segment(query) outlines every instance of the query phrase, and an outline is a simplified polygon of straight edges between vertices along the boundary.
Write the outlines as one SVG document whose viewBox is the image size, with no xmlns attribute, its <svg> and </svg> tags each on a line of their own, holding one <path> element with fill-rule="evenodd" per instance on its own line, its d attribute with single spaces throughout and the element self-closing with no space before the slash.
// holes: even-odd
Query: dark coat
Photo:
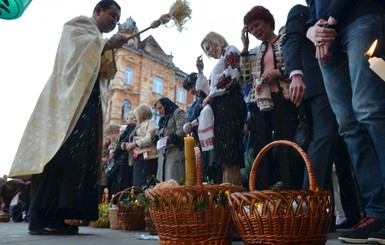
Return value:
<svg viewBox="0 0 385 245">
<path fill-rule="evenodd" d="M 286 27 L 286 34 L 283 41 L 283 55 L 287 74 L 295 70 L 303 70 L 303 79 L 307 87 L 307 90 L 305 94 L 305 99 L 315 95 L 326 94 L 322 74 L 319 66 L 318 61 L 315 57 L 315 48 L 312 42 L 306 38 L 305 25 L 309 17 L 309 8 L 302 5 L 295 5 L 290 11 L 287 18 Z M 300 56 L 296 55 L 300 52 Z"/>
<path fill-rule="evenodd" d="M 128 159 L 128 153 L 126 150 L 122 150 L 121 148 L 121 144 L 124 142 L 128 142 L 129 140 L 128 138 L 132 131 L 135 129 L 136 125 L 135 123 L 130 123 L 132 124 L 128 124 L 126 128 L 119 136 L 114 149 L 114 153 L 116 154 L 115 163 L 118 165 L 127 165 L 129 160 Z"/>
</svg>

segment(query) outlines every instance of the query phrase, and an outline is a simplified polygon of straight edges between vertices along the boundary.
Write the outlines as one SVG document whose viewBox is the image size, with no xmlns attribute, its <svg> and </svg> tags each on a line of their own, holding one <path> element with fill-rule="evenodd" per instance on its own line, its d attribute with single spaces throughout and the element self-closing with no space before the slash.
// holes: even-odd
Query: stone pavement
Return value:
<svg viewBox="0 0 385 245">
<path fill-rule="evenodd" d="M 79 234 L 74 236 L 42 235 L 30 235 L 27 233 L 28 223 L 17 223 L 9 222 L 7 223 L 0 223 L 0 244 L 31 245 L 79 245 L 77 244 L 86 245 L 154 245 L 158 244 L 158 240 L 145 240 L 141 239 L 142 235 L 149 235 L 146 232 L 134 231 L 114 230 L 106 228 L 79 227 Z M 342 243 L 337 240 L 338 233 L 330 233 L 326 245 L 341 245 Z M 244 244 L 240 240 L 232 243 L 234 245 L 239 245 Z"/>
</svg>

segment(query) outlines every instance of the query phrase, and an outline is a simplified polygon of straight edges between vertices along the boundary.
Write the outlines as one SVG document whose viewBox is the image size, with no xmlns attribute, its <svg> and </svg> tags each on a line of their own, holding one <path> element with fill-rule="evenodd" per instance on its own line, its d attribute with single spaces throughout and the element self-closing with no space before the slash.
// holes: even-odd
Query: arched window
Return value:
<svg viewBox="0 0 385 245">
<path fill-rule="evenodd" d="M 131 108 L 131 104 L 129 100 L 124 100 L 122 104 L 122 110 L 121 119 L 127 120 L 128 114 L 130 112 Z"/>
</svg>

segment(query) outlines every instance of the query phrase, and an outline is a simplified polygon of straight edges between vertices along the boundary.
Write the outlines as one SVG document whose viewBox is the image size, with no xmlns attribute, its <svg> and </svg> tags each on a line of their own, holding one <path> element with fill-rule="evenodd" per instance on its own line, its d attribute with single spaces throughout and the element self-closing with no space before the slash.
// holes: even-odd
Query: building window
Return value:
<svg viewBox="0 0 385 245">
<path fill-rule="evenodd" d="M 163 92 L 163 80 L 160 78 L 156 76 L 154 77 L 153 88 L 153 92 L 160 94 L 164 93 Z"/>
<path fill-rule="evenodd" d="M 122 104 L 122 110 L 121 119 L 126 120 L 127 120 L 129 112 L 130 112 L 131 108 L 131 104 L 129 100 L 124 100 Z"/>
<path fill-rule="evenodd" d="M 184 88 L 180 87 L 178 87 L 177 90 L 177 101 L 181 103 L 184 103 L 185 99 L 184 101 L 185 96 L 184 91 L 185 91 Z"/>
<path fill-rule="evenodd" d="M 152 115 L 152 120 L 154 120 L 157 124 L 159 122 L 160 116 L 156 108 L 152 108 L 153 116 Z"/>
<path fill-rule="evenodd" d="M 128 85 L 133 85 L 133 68 L 131 67 L 125 67 L 125 74 L 124 83 Z"/>
</svg>

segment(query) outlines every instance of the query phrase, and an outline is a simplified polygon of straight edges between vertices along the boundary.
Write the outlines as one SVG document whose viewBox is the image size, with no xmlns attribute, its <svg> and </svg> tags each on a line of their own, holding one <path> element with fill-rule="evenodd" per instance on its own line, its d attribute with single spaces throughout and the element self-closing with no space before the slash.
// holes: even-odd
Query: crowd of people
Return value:
<svg viewBox="0 0 385 245">
<path fill-rule="evenodd" d="M 88 50 L 82 52 L 66 53 L 68 61 L 80 66 L 84 63 L 89 67 L 81 67 L 83 75 L 74 74 L 72 84 L 88 81 L 87 86 L 77 87 L 72 100 L 56 95 L 55 84 L 62 86 L 62 90 L 73 92 L 74 87 L 62 83 L 67 80 L 52 76 L 40 98 L 21 142 L 40 132 L 35 145 L 48 151 L 32 156 L 20 147 L 10 173 L 12 177 L 31 176 L 30 234 L 77 234 L 78 228 L 64 223 L 64 218 L 97 220 L 97 193 L 107 186 L 112 194 L 133 185 L 140 187 L 146 184 L 146 180 L 156 177 L 160 182 L 172 179 L 182 182 L 185 178 L 184 136 L 191 134 L 202 151 L 203 179 L 215 183 L 229 182 L 238 185 L 245 185 L 240 171 L 246 167 L 244 138 L 247 134 L 254 156 L 267 144 L 275 140 L 294 141 L 300 114 L 304 113 L 310 127 L 310 143 L 305 149 L 312 163 L 319 189 L 333 191 L 332 171 L 334 166 L 337 174 L 342 206 L 346 215 L 346 221 L 337 224 L 337 228 L 354 228 L 340 234 L 339 240 L 350 243 L 385 242 L 385 96 L 385 83 L 370 69 L 364 53 L 377 38 L 381 44 L 376 50 L 376 55 L 384 55 L 385 27 L 385 5 L 382 0 L 354 1 L 343 1 L 339 5 L 330 0 L 308 0 L 305 5 L 296 5 L 289 12 L 285 26 L 276 34 L 273 14 L 263 6 L 255 6 L 244 15 L 243 24 L 240 28 L 242 47 L 238 48 L 228 43 L 223 35 L 213 31 L 204 36 L 200 44 L 204 53 L 218 62 L 205 76 L 202 56 L 196 58 L 197 70 L 186 77 L 182 86 L 196 98 L 187 111 L 166 97 L 159 98 L 154 105 L 141 104 L 130 114 L 126 124 L 122 128 L 114 148 L 110 148 L 111 138 L 105 134 L 102 150 L 100 120 L 103 116 L 105 81 L 109 79 L 104 73 L 95 73 L 103 53 L 121 46 L 127 40 L 117 33 L 107 40 L 100 34 L 112 31 L 120 17 L 120 6 L 113 0 L 102 0 L 96 5 L 92 18 L 81 17 L 73 19 L 65 25 L 83 34 L 82 38 L 71 39 L 71 29 L 64 29 L 61 43 L 62 47 L 69 45 Z M 257 189 L 267 189 L 280 181 L 286 189 L 307 189 L 309 184 L 307 169 L 291 148 L 279 147 L 265 155 L 258 170 Z M 61 116 L 54 127 L 46 127 L 41 119 L 50 115 Z M 256 47 L 249 47 L 251 36 L 262 42 Z M 113 164 L 116 171 L 106 174 L 103 166 Z M 160 117 L 159 122 L 153 121 L 152 108 L 156 108 Z M 58 63 L 56 70 L 67 69 Z M 97 161 L 101 162 L 98 167 L 93 164 Z"/>
</svg>

